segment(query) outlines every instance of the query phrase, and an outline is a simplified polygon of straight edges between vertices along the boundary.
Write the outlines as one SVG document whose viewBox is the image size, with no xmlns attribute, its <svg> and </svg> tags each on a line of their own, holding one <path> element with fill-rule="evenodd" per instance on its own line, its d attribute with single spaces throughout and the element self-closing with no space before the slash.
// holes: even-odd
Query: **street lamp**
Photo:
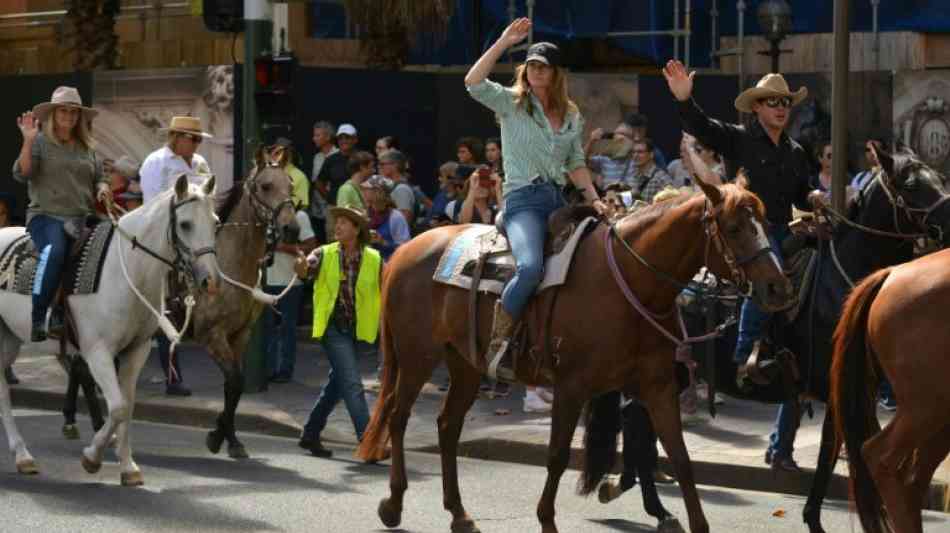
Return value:
<svg viewBox="0 0 950 533">
<path fill-rule="evenodd" d="M 758 5 L 757 18 L 766 38 L 771 44 L 770 50 L 759 52 L 759 54 L 771 56 L 771 72 L 779 73 L 779 56 L 784 51 L 779 49 L 779 44 L 791 30 L 791 8 L 785 0 L 764 0 Z"/>
</svg>

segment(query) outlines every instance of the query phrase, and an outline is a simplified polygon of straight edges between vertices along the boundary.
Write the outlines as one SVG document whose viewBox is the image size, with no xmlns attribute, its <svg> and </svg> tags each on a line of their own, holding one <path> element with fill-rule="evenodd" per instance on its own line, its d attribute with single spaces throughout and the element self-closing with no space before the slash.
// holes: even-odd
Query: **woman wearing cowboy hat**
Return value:
<svg viewBox="0 0 950 533">
<path fill-rule="evenodd" d="M 788 225 L 791 219 L 793 205 L 803 210 L 811 210 L 809 181 L 810 167 L 806 151 L 785 132 L 792 107 L 805 99 L 808 90 L 803 87 L 792 93 L 782 74 L 768 73 L 753 87 L 741 93 L 735 100 L 736 110 L 754 114 L 755 118 L 749 127 L 709 119 L 691 98 L 695 72 L 689 74 L 680 61 L 669 61 L 663 71 L 672 93 L 679 103 L 679 110 L 684 130 L 695 136 L 700 143 L 717 151 L 730 165 L 726 175 L 735 175 L 738 168 L 745 169 L 749 189 L 760 197 L 765 205 L 769 226 L 767 230 L 775 258 L 781 259 L 781 242 L 789 234 Z M 760 384 L 768 383 L 752 362 L 751 354 L 759 348 L 764 325 L 770 315 L 757 307 L 751 299 L 746 299 L 742 306 L 734 362 L 739 365 L 738 379 L 743 386 L 748 381 Z M 792 457 L 793 441 L 798 422 L 791 414 L 790 406 L 782 404 L 766 456 L 766 462 L 779 469 L 797 471 L 798 467 Z"/>
<path fill-rule="evenodd" d="M 96 200 L 111 197 L 108 181 L 94 152 L 89 126 L 97 111 L 83 105 L 78 91 L 71 87 L 58 87 L 53 93 L 50 101 L 39 104 L 16 119 L 24 140 L 19 156 L 13 166 L 13 179 L 27 184 L 30 203 L 27 212 L 27 229 L 40 256 L 33 288 L 31 342 L 41 342 L 47 338 L 46 313 L 59 286 L 63 267 L 69 248 L 69 240 L 78 237 L 87 217 L 94 214 Z"/>
<path fill-rule="evenodd" d="M 312 410 L 305 425 L 298 445 L 319 457 L 330 457 L 333 453 L 321 444 L 320 435 L 337 403 L 343 400 L 353 422 L 357 438 L 361 440 L 369 419 L 369 412 L 364 393 L 357 357 L 357 341 L 374 344 L 379 330 L 381 302 L 380 278 L 382 267 L 381 253 L 369 246 L 371 240 L 368 217 L 362 210 L 352 207 L 331 207 L 330 212 L 333 217 L 336 242 L 319 247 L 310 254 L 305 262 L 301 259 L 295 267 L 299 278 L 306 279 L 317 273 L 313 288 L 313 337 L 319 340 L 327 355 L 330 365 L 328 380 Z"/>
</svg>

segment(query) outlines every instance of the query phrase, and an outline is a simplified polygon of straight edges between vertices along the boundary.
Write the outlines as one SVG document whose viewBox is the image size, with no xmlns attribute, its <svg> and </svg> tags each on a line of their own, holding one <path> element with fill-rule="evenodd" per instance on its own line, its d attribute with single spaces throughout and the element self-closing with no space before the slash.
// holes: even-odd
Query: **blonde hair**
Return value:
<svg viewBox="0 0 950 533">
<path fill-rule="evenodd" d="M 550 91 L 550 101 L 555 113 L 564 121 L 568 113 L 579 113 L 579 107 L 569 98 L 567 82 L 567 71 L 562 67 L 553 67 L 554 71 Z M 530 115 L 533 111 L 533 105 L 530 98 L 531 88 L 527 75 L 527 63 L 523 63 L 516 68 L 515 75 L 515 80 L 512 86 L 515 94 L 515 104 L 523 109 Z"/>
<path fill-rule="evenodd" d="M 84 113 L 80 112 L 80 117 L 73 129 L 72 134 L 74 138 L 85 150 L 90 151 L 94 149 L 94 142 L 92 138 L 88 122 Z M 55 106 L 47 115 L 42 125 L 42 130 L 47 140 L 57 145 L 62 145 L 61 141 L 55 133 L 55 114 L 56 110 L 63 106 Z"/>
</svg>

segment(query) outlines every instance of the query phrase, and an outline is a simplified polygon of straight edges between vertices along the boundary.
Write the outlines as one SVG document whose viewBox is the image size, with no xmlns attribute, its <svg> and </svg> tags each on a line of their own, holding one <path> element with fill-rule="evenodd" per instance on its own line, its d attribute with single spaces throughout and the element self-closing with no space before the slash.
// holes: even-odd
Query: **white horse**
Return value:
<svg viewBox="0 0 950 533">
<path fill-rule="evenodd" d="M 175 328 L 155 310 L 162 307 L 167 272 L 172 268 L 183 270 L 205 291 L 215 292 L 220 274 L 214 251 L 216 218 L 213 211 L 214 176 L 200 186 L 191 185 L 183 175 L 178 178 L 175 187 L 120 218 L 104 258 L 99 291 L 93 294 L 69 296 L 67 304 L 76 320 L 77 346 L 73 347 L 84 357 L 93 376 L 103 392 L 108 410 L 108 420 L 82 452 L 82 465 L 90 474 L 100 470 L 103 453 L 113 434 L 117 436 L 122 485 L 142 485 L 144 481 L 141 471 L 132 458 L 129 431 L 135 399 L 137 379 L 150 351 L 150 340 L 159 326 L 177 342 Z M 31 296 L 0 291 L 0 364 L 4 369 L 13 363 L 25 341 L 29 343 Z M 0 413 L 18 472 L 26 474 L 38 473 L 38 468 L 15 424 L 6 380 L 0 379 Z M 0 250 L 25 233 L 24 227 L 0 229 Z M 58 353 L 58 340 L 33 345 L 37 350 Z M 120 359 L 118 374 L 112 361 L 117 355 Z"/>
</svg>

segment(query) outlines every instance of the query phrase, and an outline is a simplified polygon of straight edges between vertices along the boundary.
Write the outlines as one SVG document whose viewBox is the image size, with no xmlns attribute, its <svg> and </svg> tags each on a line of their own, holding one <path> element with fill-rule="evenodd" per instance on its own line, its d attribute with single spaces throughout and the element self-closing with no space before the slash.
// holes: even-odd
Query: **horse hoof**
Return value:
<svg viewBox="0 0 950 533">
<path fill-rule="evenodd" d="M 394 509 L 387 497 L 381 500 L 378 509 L 378 514 L 384 525 L 388 528 L 395 528 L 401 523 L 401 509 Z"/>
<path fill-rule="evenodd" d="M 144 485 L 144 478 L 140 470 L 135 472 L 122 472 L 120 476 L 121 484 L 123 486 L 140 486 Z"/>
<path fill-rule="evenodd" d="M 33 459 L 30 459 L 19 462 L 17 462 L 16 466 L 18 473 L 26 475 L 34 475 L 39 473 L 39 469 L 34 460 Z"/>
<path fill-rule="evenodd" d="M 245 448 L 242 444 L 237 444 L 239 445 L 229 446 L 228 450 L 228 454 L 230 458 L 237 459 L 245 459 L 250 458 Z"/>
<path fill-rule="evenodd" d="M 598 490 L 598 499 L 600 503 L 606 504 L 620 496 L 623 492 L 620 487 L 619 480 L 613 479 L 608 479 L 601 484 Z"/>
<path fill-rule="evenodd" d="M 657 533 L 686 533 L 683 527 L 675 517 L 668 517 L 660 522 L 657 527 Z"/>
<path fill-rule="evenodd" d="M 217 431 L 214 430 L 209 432 L 206 438 L 206 445 L 209 451 L 213 454 L 218 454 L 224 440 L 224 436 Z"/>
<path fill-rule="evenodd" d="M 480 529 L 476 525 L 473 519 L 466 517 L 466 518 L 453 522 L 451 526 L 451 533 L 480 533 Z"/>
<path fill-rule="evenodd" d="M 81 455 L 81 463 L 83 467 L 87 473 L 94 474 L 98 472 L 101 468 L 101 462 L 96 462 L 88 459 L 83 452 Z"/>
<path fill-rule="evenodd" d="M 62 433 L 65 438 L 69 440 L 76 440 L 80 439 L 80 433 L 76 424 L 64 424 L 62 429 Z"/>
</svg>

